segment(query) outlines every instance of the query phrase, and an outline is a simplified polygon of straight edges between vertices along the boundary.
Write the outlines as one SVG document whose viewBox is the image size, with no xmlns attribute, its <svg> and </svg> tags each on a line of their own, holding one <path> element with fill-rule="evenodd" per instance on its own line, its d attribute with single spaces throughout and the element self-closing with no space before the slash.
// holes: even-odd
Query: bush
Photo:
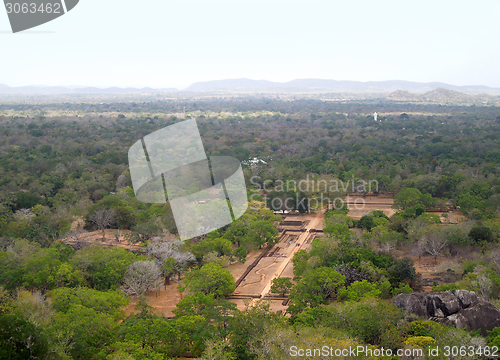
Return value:
<svg viewBox="0 0 500 360">
<path fill-rule="evenodd" d="M 345 330 L 354 337 L 359 339 L 364 342 L 375 345 L 379 345 L 383 334 L 388 330 L 397 326 L 397 322 L 401 319 L 401 314 L 400 309 L 385 301 L 369 299 L 358 303 L 352 303 L 352 305 L 344 307 L 343 311 L 340 316 L 340 320 L 344 323 Z M 343 326 L 339 324 L 341 329 Z"/>
<path fill-rule="evenodd" d="M 477 243 L 479 243 L 483 241 L 490 242 L 494 241 L 494 238 L 492 230 L 487 226 L 479 225 L 481 224 L 477 224 L 472 227 L 472 228 L 469 233 L 469 237 L 475 241 Z"/>
<path fill-rule="evenodd" d="M 295 325 L 301 325 L 311 327 L 317 327 L 322 326 L 339 330 L 360 341 L 374 345 L 383 345 L 385 341 L 392 344 L 399 343 L 402 338 L 398 335 L 399 331 L 392 333 L 388 336 L 387 332 L 392 329 L 398 329 L 398 323 L 402 318 L 401 310 L 389 302 L 384 300 L 376 299 L 366 299 L 359 302 L 352 302 L 332 307 L 326 307 L 322 306 L 317 308 L 307 309 L 292 320 Z"/>
<path fill-rule="evenodd" d="M 473 261 L 469 260 L 464 260 L 462 264 L 463 271 L 462 276 L 463 277 L 468 274 L 474 272 L 475 269 L 477 265 L 477 263 Z"/>
<path fill-rule="evenodd" d="M 443 326 L 433 321 L 427 320 L 418 320 L 410 323 L 410 324 L 407 330 L 407 334 L 414 337 L 430 337 L 435 338 L 444 328 Z"/>
<path fill-rule="evenodd" d="M 390 282 L 395 286 L 401 283 L 408 283 L 416 286 L 417 277 L 415 267 L 412 259 L 408 257 L 404 257 L 406 258 L 397 259 L 394 264 L 390 269 L 389 267 Z"/>
<path fill-rule="evenodd" d="M 353 301 L 357 302 L 363 299 L 372 297 L 375 298 L 380 298 L 381 294 L 381 291 L 375 283 L 371 283 L 365 280 L 361 281 L 362 282 L 357 281 L 351 284 L 348 288 L 339 290 L 338 299 L 348 301 Z"/>
<path fill-rule="evenodd" d="M 428 346 L 433 345 L 437 342 L 436 341 L 435 339 L 429 336 L 411 336 L 406 339 L 405 344 L 414 346 L 416 347 L 425 348 Z"/>
<path fill-rule="evenodd" d="M 459 285 L 455 283 L 448 283 L 450 284 L 445 284 L 432 286 L 432 291 L 454 291 L 460 289 Z"/>
<path fill-rule="evenodd" d="M 488 334 L 486 340 L 489 346 L 497 346 L 500 350 L 500 327 L 495 327 L 493 330 L 489 331 L 487 331 Z"/>
<path fill-rule="evenodd" d="M 413 289 L 407 284 L 400 283 L 399 286 L 394 288 L 391 292 L 392 296 L 394 296 L 394 297 L 400 294 L 405 294 L 413 292 Z"/>
</svg>

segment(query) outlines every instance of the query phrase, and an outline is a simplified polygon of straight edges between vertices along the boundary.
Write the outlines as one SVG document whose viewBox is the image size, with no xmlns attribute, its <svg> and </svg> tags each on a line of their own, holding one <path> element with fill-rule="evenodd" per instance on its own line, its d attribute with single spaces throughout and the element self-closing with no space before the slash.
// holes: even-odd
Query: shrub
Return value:
<svg viewBox="0 0 500 360">
<path fill-rule="evenodd" d="M 484 241 L 489 242 L 495 241 L 494 240 L 494 238 L 492 230 L 487 226 L 477 224 L 472 227 L 472 228 L 469 233 L 469 237 L 475 241 L 477 243 Z"/>
<path fill-rule="evenodd" d="M 429 336 L 411 336 L 406 339 L 405 344 L 410 345 L 417 347 L 425 348 L 428 346 L 433 345 L 437 342 L 436 341 L 435 339 Z"/>
<path fill-rule="evenodd" d="M 431 337 L 435 338 L 438 333 L 445 327 L 433 321 L 427 320 L 418 320 L 410 323 L 410 324 L 407 330 L 407 334 L 414 337 Z"/>
<path fill-rule="evenodd" d="M 413 292 L 413 289 L 407 284 L 400 283 L 399 286 L 394 288 L 391 293 L 394 297 L 400 294 L 404 294 Z"/>
<path fill-rule="evenodd" d="M 432 291 L 452 291 L 460 289 L 459 285 L 456 283 L 448 283 L 450 284 L 445 284 L 432 286 Z"/>
<path fill-rule="evenodd" d="M 394 286 L 400 283 L 404 283 L 416 284 L 417 276 L 413 261 L 410 257 L 407 257 L 396 260 L 393 266 L 389 269 L 390 281 Z"/>
<path fill-rule="evenodd" d="M 350 301 L 359 301 L 363 299 L 372 297 L 375 298 L 380 298 L 381 294 L 381 291 L 375 283 L 371 283 L 365 280 L 361 281 L 357 281 L 352 283 L 348 288 L 340 289 L 338 298 L 341 300 Z"/>
<path fill-rule="evenodd" d="M 496 347 L 500 348 L 500 327 L 495 327 L 493 330 L 489 331 L 487 331 L 488 334 L 486 340 L 489 346 L 498 346 Z"/>
<path fill-rule="evenodd" d="M 401 310 L 389 302 L 378 299 L 366 299 L 359 302 L 352 302 L 334 306 L 322 306 L 315 308 L 307 309 L 293 319 L 294 326 L 300 325 L 310 327 L 318 327 L 322 326 L 327 328 L 339 330 L 360 341 L 374 345 L 389 344 L 397 344 L 403 340 L 398 333 L 385 334 L 390 330 L 398 328 L 398 323 L 402 318 Z"/>
</svg>

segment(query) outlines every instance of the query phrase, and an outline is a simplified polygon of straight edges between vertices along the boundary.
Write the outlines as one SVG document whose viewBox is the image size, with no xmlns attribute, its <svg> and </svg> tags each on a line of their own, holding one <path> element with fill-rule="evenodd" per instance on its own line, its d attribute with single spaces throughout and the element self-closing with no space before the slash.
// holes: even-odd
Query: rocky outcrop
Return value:
<svg viewBox="0 0 500 360">
<path fill-rule="evenodd" d="M 416 314 L 420 316 L 427 316 L 426 297 L 426 293 L 410 293 L 408 294 L 400 294 L 396 297 L 394 301 L 394 305 L 407 311 Z"/>
<path fill-rule="evenodd" d="M 462 309 L 461 302 L 457 296 L 452 293 L 448 291 L 449 292 L 445 292 L 433 294 L 428 294 L 425 299 L 427 311 L 427 315 L 431 317 L 446 317 L 457 312 Z"/>
<path fill-rule="evenodd" d="M 473 304 L 471 303 L 478 302 L 478 298 L 475 292 L 464 290 L 455 290 L 454 295 L 460 300 L 462 304 L 462 308 L 467 308 Z"/>
<path fill-rule="evenodd" d="M 458 328 L 464 328 L 469 331 L 476 330 L 481 330 L 482 335 L 486 336 L 487 332 L 496 327 L 500 327 L 500 310 L 488 301 L 478 297 L 474 292 L 465 290 L 457 290 L 453 292 L 448 291 L 442 292 L 420 293 L 401 294 L 396 297 L 394 301 L 395 306 L 437 322 L 444 324 L 451 324 Z"/>
<path fill-rule="evenodd" d="M 469 331 L 476 330 L 481 330 L 482 336 L 487 336 L 487 331 L 491 331 L 496 327 L 500 327 L 500 310 L 490 303 L 484 300 L 479 300 L 479 302 L 468 308 L 460 311 L 445 318 L 430 318 L 434 321 L 445 324 L 451 324 L 458 328 L 464 328 Z"/>
</svg>

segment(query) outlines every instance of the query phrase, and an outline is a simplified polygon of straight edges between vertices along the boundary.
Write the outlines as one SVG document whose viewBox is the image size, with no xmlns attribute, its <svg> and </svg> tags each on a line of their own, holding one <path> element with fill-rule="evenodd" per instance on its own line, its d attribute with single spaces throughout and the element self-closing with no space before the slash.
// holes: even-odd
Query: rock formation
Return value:
<svg viewBox="0 0 500 360">
<path fill-rule="evenodd" d="M 449 291 L 441 292 L 419 293 L 399 294 L 394 301 L 395 306 L 399 307 L 405 310 L 445 325 L 451 324 L 458 328 L 464 328 L 469 331 L 480 330 L 483 336 L 487 336 L 487 331 L 491 331 L 494 327 L 500 327 L 500 310 L 488 301 L 478 297 L 474 292 L 465 290 L 456 290 L 453 292 Z"/>
</svg>

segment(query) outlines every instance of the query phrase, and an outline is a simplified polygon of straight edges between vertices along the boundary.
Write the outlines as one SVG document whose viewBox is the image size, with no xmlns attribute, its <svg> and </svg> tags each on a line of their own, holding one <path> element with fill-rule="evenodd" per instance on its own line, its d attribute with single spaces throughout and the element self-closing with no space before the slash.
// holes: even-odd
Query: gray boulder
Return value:
<svg viewBox="0 0 500 360">
<path fill-rule="evenodd" d="M 394 305 L 407 311 L 416 314 L 420 316 L 427 316 L 426 299 L 426 293 L 411 293 L 407 294 L 398 294 L 394 300 Z"/>
<path fill-rule="evenodd" d="M 432 294 L 428 294 L 426 297 L 426 301 L 427 315 L 431 317 L 439 317 L 443 318 L 456 313 L 463 308 L 461 303 L 458 297 L 449 291 L 444 292 L 440 292 Z"/>
<path fill-rule="evenodd" d="M 465 290 L 457 290 L 453 293 L 449 291 L 443 292 L 399 294 L 394 301 L 395 305 L 405 310 L 421 316 L 424 316 L 439 323 L 447 325 L 453 325 L 458 328 L 464 328 L 469 331 L 481 330 L 483 336 L 487 336 L 487 331 L 491 331 L 494 327 L 500 327 L 500 310 L 488 301 L 478 297 L 474 292 Z"/>
<path fill-rule="evenodd" d="M 454 295 L 460 300 L 462 304 L 462 308 L 467 308 L 473 304 L 478 302 L 478 298 L 474 291 L 460 290 L 454 290 Z"/>
<path fill-rule="evenodd" d="M 462 310 L 455 314 L 448 316 L 445 321 L 438 321 L 443 319 L 431 318 L 432 320 L 446 324 L 451 324 L 458 328 L 464 328 L 468 331 L 482 330 L 481 331 L 482 336 L 487 336 L 487 331 L 491 331 L 496 327 L 500 327 L 500 310 L 490 303 L 484 300 L 480 300 L 472 306 Z"/>
<path fill-rule="evenodd" d="M 443 318 L 455 313 L 470 306 L 479 300 L 474 292 L 465 290 L 456 290 L 454 294 L 451 291 L 439 292 L 400 294 L 395 298 L 394 303 L 397 306 L 405 310 L 421 316 L 434 317 L 439 317 Z"/>
</svg>

